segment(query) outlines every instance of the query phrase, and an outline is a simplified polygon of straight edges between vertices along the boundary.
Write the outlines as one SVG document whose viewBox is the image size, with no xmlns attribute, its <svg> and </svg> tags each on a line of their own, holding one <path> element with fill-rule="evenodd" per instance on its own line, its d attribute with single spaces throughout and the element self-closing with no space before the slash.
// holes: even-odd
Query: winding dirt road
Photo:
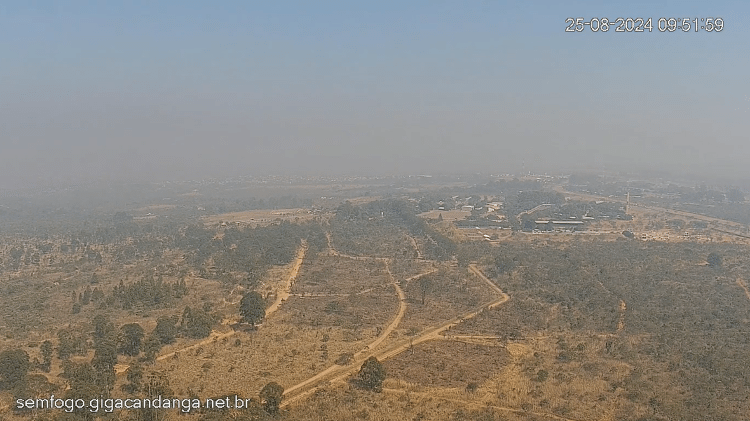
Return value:
<svg viewBox="0 0 750 421">
<path fill-rule="evenodd" d="M 386 269 L 399 298 L 399 309 L 395 317 L 382 333 L 372 342 L 353 356 L 354 361 L 363 361 L 369 357 L 369 353 L 380 345 L 396 328 L 400 323 L 405 313 L 407 304 L 405 294 L 394 278 L 390 270 L 389 264 L 386 260 Z M 323 380 L 347 366 L 340 366 L 334 364 L 322 372 L 285 390 L 284 395 L 289 397 L 296 391 L 317 383 Z M 420 274 L 415 277 L 423 276 L 425 274 Z M 367 357 L 363 356 L 367 353 Z"/>
<path fill-rule="evenodd" d="M 389 347 L 378 350 L 371 349 L 366 352 L 360 352 L 353 362 L 345 366 L 334 365 L 315 376 L 286 390 L 284 394 L 285 398 L 281 406 L 285 407 L 313 393 L 326 382 L 333 382 L 342 381 L 359 370 L 360 366 L 367 358 L 374 356 L 381 361 L 390 358 L 403 352 L 420 343 L 441 338 L 440 334 L 464 321 L 472 318 L 484 311 L 498 306 L 508 301 L 510 297 L 485 276 L 474 264 L 469 266 L 470 271 L 486 282 L 501 297 L 491 302 L 477 307 L 473 310 L 461 316 L 455 318 L 437 327 L 429 328 L 416 337 L 399 341 Z"/>
</svg>

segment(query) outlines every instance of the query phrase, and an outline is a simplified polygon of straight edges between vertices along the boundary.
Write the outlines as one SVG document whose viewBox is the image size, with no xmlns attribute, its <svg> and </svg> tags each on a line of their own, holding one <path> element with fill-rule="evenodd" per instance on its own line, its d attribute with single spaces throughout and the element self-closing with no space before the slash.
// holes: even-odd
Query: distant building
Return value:
<svg viewBox="0 0 750 421">
<path fill-rule="evenodd" d="M 536 220 L 535 223 L 536 227 L 535 229 L 543 231 L 549 231 L 568 230 L 570 231 L 581 228 L 584 224 L 584 221 L 572 220 Z"/>
</svg>

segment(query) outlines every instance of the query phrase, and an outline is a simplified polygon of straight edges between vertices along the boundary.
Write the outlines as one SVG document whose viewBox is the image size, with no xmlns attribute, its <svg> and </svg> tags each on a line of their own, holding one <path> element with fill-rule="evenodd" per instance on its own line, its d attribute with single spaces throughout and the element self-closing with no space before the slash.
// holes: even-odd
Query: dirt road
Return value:
<svg viewBox="0 0 750 421">
<path fill-rule="evenodd" d="M 618 333 L 623 331 L 625 327 L 625 315 L 627 308 L 626 303 L 622 300 L 620 300 L 619 311 L 619 318 L 617 327 L 617 331 Z"/>
<path fill-rule="evenodd" d="M 746 296 L 749 301 L 750 299 L 750 290 L 748 290 L 748 288 L 742 280 L 742 279 L 738 277 L 736 280 L 736 283 L 743 289 Z"/>
<path fill-rule="evenodd" d="M 303 239 L 302 245 L 298 251 L 295 261 L 284 288 L 276 293 L 277 297 L 273 304 L 266 310 L 266 318 L 279 309 L 282 302 L 283 302 L 289 297 L 291 288 L 296 278 L 307 251 L 307 244 Z"/>
<path fill-rule="evenodd" d="M 292 269 L 282 290 L 277 292 L 277 297 L 274 303 L 266 311 L 266 317 L 277 311 L 283 301 L 289 297 L 289 292 L 295 280 L 305 256 L 307 249 L 307 245 L 304 241 L 297 253 Z M 222 339 L 230 337 L 236 334 L 236 331 L 222 332 L 212 331 L 209 337 L 199 342 L 172 352 L 157 357 L 155 361 L 161 361 L 174 356 L 179 353 L 200 347 Z M 126 366 L 123 371 L 127 370 Z"/>
<path fill-rule="evenodd" d="M 399 309 L 395 317 L 382 333 L 372 342 L 361 351 L 354 355 L 354 361 L 363 361 L 368 358 L 372 350 L 376 348 L 395 330 L 402 320 L 406 310 L 406 298 L 405 294 L 401 288 L 395 281 L 390 271 L 389 263 L 386 260 L 386 269 L 399 298 Z M 285 390 L 284 395 L 289 397 L 296 391 L 317 383 L 335 373 L 346 366 L 332 365 L 325 370 L 306 380 Z M 424 275 L 425 274 L 421 274 L 416 277 Z M 363 356 L 367 353 L 367 357 Z"/>
<path fill-rule="evenodd" d="M 395 280 L 390 270 L 389 264 L 386 260 L 386 270 L 390 278 L 399 298 L 399 309 L 394 319 L 386 328 L 377 339 L 367 346 L 365 350 L 361 351 L 354 356 L 355 360 L 360 357 L 369 350 L 373 350 L 385 340 L 398 326 L 403 318 L 407 307 L 406 300 L 406 296 L 403 290 Z"/>
<path fill-rule="evenodd" d="M 285 399 L 281 406 L 285 407 L 313 393 L 325 382 L 331 382 L 342 381 L 359 370 L 362 363 L 371 356 L 375 356 L 380 361 L 390 358 L 403 352 L 420 343 L 441 338 L 440 334 L 464 321 L 472 318 L 484 311 L 498 306 L 508 301 L 511 298 L 498 287 L 473 265 L 470 265 L 470 271 L 489 284 L 493 290 L 499 294 L 499 298 L 487 304 L 482 305 L 463 315 L 455 318 L 437 327 L 429 328 L 414 338 L 399 341 L 389 347 L 379 350 L 371 350 L 359 353 L 352 363 L 346 366 L 334 365 L 318 375 L 290 388 L 284 393 Z"/>
</svg>

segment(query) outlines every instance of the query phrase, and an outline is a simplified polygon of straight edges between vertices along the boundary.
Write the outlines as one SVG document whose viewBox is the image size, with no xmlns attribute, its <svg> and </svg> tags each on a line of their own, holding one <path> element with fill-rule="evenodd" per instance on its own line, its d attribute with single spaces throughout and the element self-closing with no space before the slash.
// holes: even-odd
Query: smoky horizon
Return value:
<svg viewBox="0 0 750 421">
<path fill-rule="evenodd" d="M 354 5 L 344 3 L 263 5 L 229 1 L 216 8 L 197 4 L 93 5 L 74 2 L 64 6 L 50 3 L 5 5 L 0 8 L 0 37 L 9 41 L 0 46 L 3 64 L 0 68 L 0 188 L 12 189 L 98 182 L 139 182 L 231 177 L 268 174 L 299 176 L 540 173 L 588 171 L 661 174 L 700 179 L 722 178 L 739 185 L 750 178 L 744 158 L 750 154 L 747 138 L 750 107 L 747 30 L 740 22 L 749 15 L 746 6 L 736 2 L 648 4 L 584 6 L 581 2 L 563 6 L 515 5 L 503 2 L 467 4 L 429 3 Z M 567 17 L 631 17 L 653 18 L 651 32 L 582 31 L 566 33 Z M 660 31 L 658 19 L 670 17 L 723 18 L 722 31 Z"/>
</svg>

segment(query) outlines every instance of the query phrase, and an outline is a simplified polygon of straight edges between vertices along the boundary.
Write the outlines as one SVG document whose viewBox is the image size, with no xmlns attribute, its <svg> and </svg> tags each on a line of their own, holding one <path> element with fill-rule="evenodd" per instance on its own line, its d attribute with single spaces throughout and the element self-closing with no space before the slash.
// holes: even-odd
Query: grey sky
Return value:
<svg viewBox="0 0 750 421">
<path fill-rule="evenodd" d="M 640 169 L 649 168 L 750 178 L 748 135 L 750 116 L 748 7 L 741 2 L 632 4 L 577 2 L 552 6 L 548 3 L 456 2 L 379 2 L 365 6 L 333 1 L 314 6 L 305 2 L 223 2 L 220 7 L 187 3 L 70 4 L 65 7 L 43 3 L 0 7 L 0 138 L 0 187 L 115 179 L 177 179 L 249 174 L 361 174 L 519 171 L 522 160 L 533 171 L 573 170 L 577 168 Z M 566 17 L 653 17 L 653 33 L 565 33 Z M 725 29 L 720 33 L 660 33 L 655 24 L 661 16 L 724 17 Z"/>
</svg>

